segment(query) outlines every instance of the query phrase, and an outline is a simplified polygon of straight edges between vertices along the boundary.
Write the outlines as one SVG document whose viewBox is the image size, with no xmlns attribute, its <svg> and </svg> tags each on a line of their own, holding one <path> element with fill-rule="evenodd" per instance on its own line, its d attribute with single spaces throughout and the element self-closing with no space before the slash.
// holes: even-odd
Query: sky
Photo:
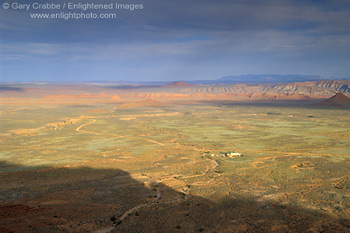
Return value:
<svg viewBox="0 0 350 233">
<path fill-rule="evenodd" d="M 0 0 L 0 81 L 10 82 L 45 81 L 116 81 L 120 80 L 137 81 L 164 81 L 217 79 L 225 76 L 249 74 L 306 74 L 346 78 L 350 77 L 350 1 L 346 0 L 189 0 L 121 0 L 117 4 L 142 4 L 143 9 L 131 10 L 123 9 L 101 10 L 61 9 L 57 10 L 33 9 L 33 3 L 57 3 L 62 8 L 64 3 L 75 3 L 116 4 L 116 0 L 54 0 L 50 1 L 40 0 Z M 30 14 L 41 13 L 70 13 L 115 14 L 115 18 L 103 19 L 33 19 Z M 12 3 L 31 4 L 30 10 L 14 9 L 17 5 Z M 11 9 L 5 9 L 4 3 L 9 3 Z"/>
</svg>

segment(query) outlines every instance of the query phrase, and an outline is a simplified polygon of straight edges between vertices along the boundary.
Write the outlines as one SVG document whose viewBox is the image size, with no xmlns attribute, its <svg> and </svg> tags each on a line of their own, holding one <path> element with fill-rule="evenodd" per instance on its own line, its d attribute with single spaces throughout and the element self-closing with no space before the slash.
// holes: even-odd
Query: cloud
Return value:
<svg viewBox="0 0 350 233">
<path fill-rule="evenodd" d="M 0 57 L 2 60 L 25 59 L 32 59 L 36 60 L 40 56 L 45 58 L 55 56 L 61 54 L 63 54 L 67 50 L 63 44 L 36 43 L 18 43 L 16 44 L 0 44 L 0 49 L 1 53 Z"/>
<path fill-rule="evenodd" d="M 205 75 L 228 75 L 258 72 L 271 73 L 301 72 L 320 73 L 318 69 L 325 73 L 346 74 L 349 70 L 346 63 L 350 54 L 350 5 L 348 1 L 342 0 L 327 1 L 323 0 L 234 0 L 200 0 L 182 0 L 174 1 L 146 0 L 142 11 L 120 11 L 116 20 L 31 20 L 26 12 L 0 10 L 0 41 L 1 61 L 18 67 L 24 64 L 36 66 L 38 70 L 45 65 L 50 65 L 45 74 L 50 74 L 50 69 L 63 70 L 74 65 L 79 75 L 97 75 L 98 71 L 111 76 L 115 73 L 131 77 L 143 75 L 143 78 L 152 79 L 158 74 L 158 78 L 165 76 L 187 75 L 187 77 Z M 332 68 L 327 68 L 327 64 L 333 64 Z M 99 0 L 102 4 L 105 0 Z M 138 68 L 138 72 L 132 70 Z M 96 74 L 90 70 L 96 70 Z"/>
</svg>

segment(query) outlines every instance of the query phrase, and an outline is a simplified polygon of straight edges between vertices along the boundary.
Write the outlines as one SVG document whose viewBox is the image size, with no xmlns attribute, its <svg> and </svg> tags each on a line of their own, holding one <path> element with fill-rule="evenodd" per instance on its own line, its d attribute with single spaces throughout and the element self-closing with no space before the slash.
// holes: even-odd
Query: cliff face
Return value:
<svg viewBox="0 0 350 233">
<path fill-rule="evenodd" d="M 201 93 L 224 94 L 241 94 L 243 95 L 248 93 L 253 94 L 264 94 L 268 93 L 271 94 L 292 96 L 293 95 L 302 95 L 307 96 L 311 98 L 320 98 L 329 97 L 339 92 L 345 93 L 350 95 L 350 80 L 340 80 L 338 81 L 318 81 L 312 82 L 290 83 L 282 84 L 250 85 L 241 84 L 233 85 L 203 86 L 191 87 L 183 88 L 180 92 L 188 94 Z"/>
<path fill-rule="evenodd" d="M 339 81 L 319 81 L 315 83 L 316 88 L 317 87 L 331 89 L 344 93 L 350 93 L 350 87 L 349 89 L 350 84 L 350 80 L 343 80 Z"/>
</svg>

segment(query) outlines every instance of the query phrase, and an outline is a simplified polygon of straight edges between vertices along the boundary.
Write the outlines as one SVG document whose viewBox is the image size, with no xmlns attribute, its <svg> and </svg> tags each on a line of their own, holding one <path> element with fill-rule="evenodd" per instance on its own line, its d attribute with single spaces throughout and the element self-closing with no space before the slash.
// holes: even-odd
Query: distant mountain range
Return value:
<svg viewBox="0 0 350 233">
<path fill-rule="evenodd" d="M 187 83 L 194 84 L 206 84 L 210 85 L 217 84 L 271 84 L 284 83 L 301 82 L 312 81 L 329 80 L 334 78 L 318 76 L 320 75 L 306 75 L 292 74 L 288 75 L 270 74 L 259 74 L 255 75 L 249 74 L 247 75 L 227 76 L 219 79 L 213 80 L 202 80 L 190 81 Z"/>
<path fill-rule="evenodd" d="M 208 80 L 194 80 L 190 81 L 182 80 L 177 80 L 171 83 L 178 83 L 185 82 L 189 84 L 200 85 L 198 84 L 207 85 L 234 84 L 249 84 L 253 85 L 262 84 L 276 84 L 285 83 L 304 82 L 308 82 L 330 80 L 350 80 L 350 78 L 341 79 L 343 78 L 326 77 L 318 75 L 309 75 L 291 74 L 287 75 L 273 74 L 249 74 L 245 75 L 227 76 L 218 79 Z M 122 81 L 114 83 L 126 84 L 153 85 L 166 85 L 172 82 L 170 81 Z"/>
<path fill-rule="evenodd" d="M 22 82 L 4 82 L 10 84 L 22 83 L 33 84 L 60 84 L 64 83 L 71 84 L 84 83 L 108 85 L 118 85 L 119 89 L 125 87 L 125 89 L 138 88 L 142 86 L 147 87 L 154 87 L 166 85 L 176 83 L 178 85 L 185 82 L 188 84 L 199 85 L 209 85 L 232 84 L 245 84 L 249 85 L 268 84 L 280 84 L 287 83 L 304 82 L 340 80 L 350 80 L 350 78 L 328 77 L 317 75 L 312 75 L 290 74 L 286 75 L 276 74 L 248 74 L 244 75 L 226 76 L 218 79 L 206 80 L 182 80 L 180 79 L 171 81 L 167 80 L 161 81 L 146 81 L 138 80 L 140 81 L 118 80 L 101 80 L 79 81 L 71 80 L 73 81 L 44 81 Z"/>
<path fill-rule="evenodd" d="M 177 80 L 171 83 L 178 83 L 185 82 L 189 84 L 198 85 L 202 84 L 203 85 L 210 85 L 231 84 L 246 84 L 250 85 L 265 84 L 281 84 L 286 83 L 305 82 L 309 82 L 331 80 L 350 80 L 350 78 L 344 78 L 326 77 L 318 75 L 311 75 L 291 74 L 287 75 L 273 74 L 245 74 L 247 75 L 226 76 L 218 79 L 208 80 L 194 80 L 190 81 L 182 80 Z M 170 81 L 120 81 L 120 83 L 127 84 L 127 83 L 131 84 L 148 85 L 166 85 L 172 82 Z"/>
</svg>

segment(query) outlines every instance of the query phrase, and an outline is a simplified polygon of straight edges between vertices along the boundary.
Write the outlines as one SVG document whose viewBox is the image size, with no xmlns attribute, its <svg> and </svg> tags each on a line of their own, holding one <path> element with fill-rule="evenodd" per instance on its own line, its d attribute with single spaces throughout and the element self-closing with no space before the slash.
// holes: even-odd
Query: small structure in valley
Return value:
<svg viewBox="0 0 350 233">
<path fill-rule="evenodd" d="M 240 153 L 236 152 L 230 152 L 228 155 L 228 157 L 237 157 L 242 156 Z"/>
<path fill-rule="evenodd" d="M 205 152 L 207 153 L 202 156 L 220 157 L 227 157 L 231 158 L 236 157 L 240 157 L 243 155 L 237 152 L 234 152 L 228 151 L 226 152 L 219 152 L 219 154 L 210 154 L 209 156 L 209 152 Z"/>
</svg>

